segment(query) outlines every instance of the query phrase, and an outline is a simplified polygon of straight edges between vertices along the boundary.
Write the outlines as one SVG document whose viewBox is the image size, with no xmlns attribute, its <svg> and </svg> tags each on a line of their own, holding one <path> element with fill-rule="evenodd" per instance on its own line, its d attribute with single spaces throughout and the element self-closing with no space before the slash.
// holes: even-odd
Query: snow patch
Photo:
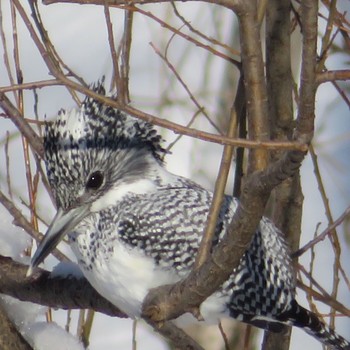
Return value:
<svg viewBox="0 0 350 350">
<path fill-rule="evenodd" d="M 50 276 L 52 278 L 60 277 L 65 278 L 74 277 L 78 279 L 84 278 L 84 276 L 81 270 L 77 264 L 72 262 L 59 262 L 53 269 Z"/>
<path fill-rule="evenodd" d="M 31 342 L 34 349 L 39 350 L 82 350 L 85 348 L 80 341 L 75 337 L 59 326 L 54 322 L 46 323 L 48 322 L 37 322 L 32 324 L 27 327 L 27 332 L 30 333 Z"/>
<path fill-rule="evenodd" d="M 10 296 L 0 294 L 0 301 L 5 309 L 7 314 L 10 319 L 17 327 L 22 328 L 27 325 L 35 321 L 36 318 L 41 315 L 44 315 L 48 307 L 46 307 L 36 304 L 29 302 L 20 301 Z"/>
</svg>

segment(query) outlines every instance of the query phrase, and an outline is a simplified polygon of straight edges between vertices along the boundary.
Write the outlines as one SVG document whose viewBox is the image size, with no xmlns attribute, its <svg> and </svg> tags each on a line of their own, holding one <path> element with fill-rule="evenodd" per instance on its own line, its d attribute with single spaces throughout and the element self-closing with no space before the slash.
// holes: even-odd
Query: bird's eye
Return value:
<svg viewBox="0 0 350 350">
<path fill-rule="evenodd" d="M 99 171 L 95 171 L 97 172 L 94 172 L 90 175 L 88 180 L 86 184 L 86 189 L 95 190 L 99 189 L 103 183 L 104 178 L 103 174 Z"/>
</svg>

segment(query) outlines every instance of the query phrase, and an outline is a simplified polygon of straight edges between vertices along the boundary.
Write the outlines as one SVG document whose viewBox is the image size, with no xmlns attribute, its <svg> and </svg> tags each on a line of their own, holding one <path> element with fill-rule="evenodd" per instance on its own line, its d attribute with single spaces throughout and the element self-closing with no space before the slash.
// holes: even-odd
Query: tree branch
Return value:
<svg viewBox="0 0 350 350">
<path fill-rule="evenodd" d="M 271 140 L 290 141 L 292 137 L 294 125 L 292 96 L 293 88 L 291 65 L 291 45 L 290 41 L 291 31 L 290 14 L 291 4 L 290 0 L 270 0 L 266 10 L 266 76 L 268 93 L 269 99 L 268 104 L 269 110 L 268 114 L 271 137 Z M 281 231 L 284 233 L 287 241 L 292 250 L 296 250 L 298 246 L 300 234 L 300 227 L 302 211 L 302 196 L 298 171 L 293 177 L 285 181 L 274 189 L 271 194 L 267 208 L 267 214 Z M 291 327 L 285 326 L 283 331 L 278 333 L 269 332 L 265 331 L 262 350 L 272 350 L 276 349 L 285 350 L 289 349 L 289 345 L 291 332 Z M 273 162 L 280 157 L 283 151 L 277 150 L 269 153 Z"/>
<path fill-rule="evenodd" d="M 99 295 L 84 277 L 78 278 L 74 276 L 60 277 L 54 277 L 47 271 L 38 268 L 32 276 L 27 279 L 26 274 L 28 267 L 9 258 L 0 255 L 0 293 L 6 294 L 23 301 L 31 302 L 57 309 L 90 309 L 111 316 L 124 318 L 128 317 L 111 303 Z M 181 349 L 198 350 L 204 350 L 183 331 L 177 327 L 171 322 L 166 322 L 160 327 L 154 324 L 154 327 L 159 333 L 172 342 Z M 1 312 L 0 313 L 0 326 L 6 325 L 3 322 Z M 31 348 L 22 347 L 18 350 L 30 350 Z M 0 335 L 0 347 L 3 348 L 1 345 L 3 340 Z M 8 349 L 18 349 L 9 346 Z M 10 338 L 5 341 L 9 342 Z"/>
<path fill-rule="evenodd" d="M 207 222 L 196 258 L 194 268 L 197 269 L 205 262 L 210 254 L 212 244 L 211 244 L 217 223 L 217 219 L 220 213 L 226 185 L 234 151 L 233 147 L 229 145 L 225 145 L 222 155 L 219 171 L 216 182 L 212 202 L 209 211 Z M 228 137 L 234 137 L 237 131 L 238 119 L 242 108 L 242 101 L 238 101 L 237 96 L 242 97 L 244 88 L 242 76 L 240 77 L 237 89 L 236 99 L 231 109 L 231 114 L 227 134 Z"/>
<path fill-rule="evenodd" d="M 0 349 L 23 350 L 33 350 L 32 348 L 23 337 L 8 317 L 4 308 L 0 304 L 0 330 L 1 328 L 0 337 Z"/>
<path fill-rule="evenodd" d="M 301 20 L 303 39 L 301 72 L 298 111 L 297 124 L 297 130 L 296 138 L 310 144 L 314 130 L 315 108 L 315 97 L 317 85 L 316 80 L 317 50 L 317 31 L 318 1 L 306 0 L 301 2 Z"/>
<path fill-rule="evenodd" d="M 12 216 L 14 220 L 13 221 L 14 225 L 22 228 L 33 238 L 39 243 L 44 235 L 36 230 L 33 226 L 25 217 L 21 212 L 10 199 L 5 196 L 0 189 L 0 202 L 8 211 Z M 51 252 L 58 260 L 63 261 L 68 261 L 68 258 L 56 248 Z"/>
<path fill-rule="evenodd" d="M 258 20 L 257 7 L 257 1 L 244 1 L 244 5 L 239 8 L 236 12 L 239 20 L 239 27 L 241 48 L 241 52 L 246 101 L 247 118 L 248 124 L 248 138 L 252 140 L 264 141 L 269 139 L 268 111 L 267 98 L 267 94 L 264 71 L 264 65 L 261 46 L 260 35 L 260 25 Z M 248 174 L 255 171 L 265 169 L 268 163 L 268 153 L 262 148 L 249 151 Z"/>
<path fill-rule="evenodd" d="M 37 269 L 33 276 L 26 278 L 28 266 L 18 263 L 8 257 L 0 256 L 0 293 L 6 294 L 23 301 L 27 301 L 54 308 L 69 309 L 91 309 L 111 316 L 124 317 L 128 317 L 112 304 L 98 294 L 85 278 L 77 278 L 73 276 L 69 276 L 69 278 L 56 277 L 52 277 L 50 272 L 41 269 Z"/>
<path fill-rule="evenodd" d="M 224 144 L 251 149 L 257 148 L 276 149 L 284 149 L 306 151 L 308 146 L 304 143 L 301 143 L 297 141 L 284 141 L 254 140 L 250 140 L 239 138 L 230 138 L 222 135 L 218 135 L 211 133 L 188 127 L 163 119 L 137 109 L 129 105 L 122 105 L 117 101 L 111 98 L 96 93 L 88 88 L 69 79 L 65 76 L 55 71 L 54 72 L 50 72 L 58 78 L 52 83 L 55 85 L 65 85 L 89 97 L 91 97 L 114 108 L 116 108 L 137 118 L 144 120 L 161 127 L 172 130 L 175 134 L 179 134 L 188 136 L 206 141 L 220 144 Z M 0 107 L 3 107 L 1 98 L 2 96 L 6 97 L 1 91 L 10 91 L 15 89 L 30 88 L 38 86 L 36 85 L 43 86 L 38 82 L 33 82 L 9 88 L 0 88 Z M 43 148 L 37 144 L 34 149 L 41 155 L 43 154 Z M 18 127 L 22 133 L 22 128 Z M 10 118 L 13 115 L 9 114 Z M 35 134 L 37 138 L 39 137 Z"/>
<path fill-rule="evenodd" d="M 9 98 L 7 98 L 5 94 L 0 92 L 0 106 L 9 117 L 16 126 L 23 136 L 25 136 L 30 144 L 34 151 L 42 157 L 43 155 L 43 146 L 40 138 L 29 125 L 27 121 L 23 117 L 19 111 L 12 103 Z"/>
<path fill-rule="evenodd" d="M 317 84 L 322 84 L 322 83 L 338 81 L 338 80 L 345 81 L 350 80 L 350 70 L 333 70 L 329 71 L 326 71 L 318 73 L 317 72 L 317 76 L 316 80 Z"/>
<path fill-rule="evenodd" d="M 71 3 L 99 5 L 106 3 L 110 6 L 127 6 L 131 4 L 133 5 L 140 4 L 144 5 L 144 4 L 167 3 L 174 1 L 172 0 L 133 0 L 131 1 L 119 0 L 64 0 L 43 0 L 43 4 L 48 5 L 58 3 Z M 181 2 L 198 2 L 198 1 L 210 3 L 215 4 L 226 7 L 230 9 L 233 9 L 241 6 L 244 1 L 238 0 L 181 0 Z"/>
</svg>

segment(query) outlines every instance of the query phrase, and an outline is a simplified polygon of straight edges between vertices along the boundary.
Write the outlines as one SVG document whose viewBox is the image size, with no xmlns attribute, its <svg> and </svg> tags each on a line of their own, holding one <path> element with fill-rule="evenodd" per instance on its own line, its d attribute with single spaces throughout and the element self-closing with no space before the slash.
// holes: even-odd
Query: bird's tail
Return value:
<svg viewBox="0 0 350 350">
<path fill-rule="evenodd" d="M 294 300 L 291 305 L 291 308 L 278 317 L 279 321 L 301 328 L 309 334 L 324 344 L 332 347 L 337 350 L 350 350 L 350 344 L 349 342 L 320 320 L 316 314 L 306 309 L 301 306 Z"/>
</svg>

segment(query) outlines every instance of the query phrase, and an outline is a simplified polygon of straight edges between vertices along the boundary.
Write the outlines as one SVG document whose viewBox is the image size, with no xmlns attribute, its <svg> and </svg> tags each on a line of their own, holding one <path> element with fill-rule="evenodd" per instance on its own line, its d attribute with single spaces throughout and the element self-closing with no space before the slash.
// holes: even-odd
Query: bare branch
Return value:
<svg viewBox="0 0 350 350">
<path fill-rule="evenodd" d="M 291 45 L 290 38 L 291 34 L 290 11 L 291 5 L 290 0 L 270 0 L 266 9 L 266 74 L 268 97 L 269 123 L 271 139 L 276 140 L 291 140 L 294 126 L 292 92 L 293 91 L 291 65 Z M 299 175 L 297 172 L 293 178 L 287 180 L 275 188 L 271 195 L 267 210 L 267 214 L 281 231 L 285 234 L 286 239 L 292 249 L 297 249 L 299 243 L 302 208 L 301 192 Z M 265 332 L 262 349 L 265 350 L 272 350 L 277 349 L 284 350 L 288 350 L 290 341 L 291 331 L 291 327 L 285 326 L 283 331 L 278 333 L 269 332 Z M 270 153 L 272 162 L 280 157 L 283 151 L 277 150 Z"/>
<path fill-rule="evenodd" d="M 121 73 L 121 77 L 123 85 L 123 102 L 126 104 L 130 103 L 129 85 L 130 58 L 132 38 L 134 12 L 126 9 L 124 19 L 124 31 L 121 46 L 121 64 L 120 69 Z"/>
<path fill-rule="evenodd" d="M 207 260 L 212 246 L 211 242 L 214 235 L 218 217 L 222 206 L 222 202 L 227 181 L 232 159 L 234 148 L 227 144 L 224 148 L 221 161 L 219 172 L 215 186 L 213 198 L 209 212 L 206 228 L 202 239 L 196 259 L 194 268 L 197 269 Z M 241 111 L 240 104 L 245 102 L 238 101 L 237 98 L 242 96 L 242 90 L 244 90 L 243 81 L 242 76 L 239 81 L 235 102 L 231 110 L 230 122 L 227 133 L 227 137 L 234 137 L 237 131 L 238 117 Z"/>
<path fill-rule="evenodd" d="M 317 76 L 316 80 L 317 84 L 320 84 L 328 82 L 341 81 L 345 81 L 350 80 L 350 70 L 334 70 L 332 71 L 328 71 L 322 72 L 317 74 Z"/>
<path fill-rule="evenodd" d="M 111 316 L 124 317 L 127 316 L 109 302 L 99 295 L 91 286 L 85 278 L 78 278 L 71 276 L 64 278 L 51 276 L 49 272 L 39 268 L 29 279 L 25 277 L 29 266 L 13 261 L 11 258 L 0 256 L 0 292 L 11 296 L 23 301 L 28 301 L 54 308 L 69 309 L 93 309 L 97 311 Z"/>
<path fill-rule="evenodd" d="M 0 106 L 11 120 L 16 126 L 19 130 L 27 139 L 34 151 L 42 157 L 43 157 L 43 146 L 39 136 L 38 136 L 23 117 L 20 112 L 11 102 L 6 96 L 5 94 L 0 92 Z"/>
<path fill-rule="evenodd" d="M 309 242 L 295 252 L 293 253 L 293 257 L 298 257 L 305 253 L 307 251 L 318 243 L 324 240 L 327 236 L 328 235 L 332 234 L 332 231 L 342 223 L 350 214 L 350 207 L 347 207 L 345 211 L 328 227 L 314 239 Z"/>
<path fill-rule="evenodd" d="M 320 290 L 322 294 L 321 294 L 317 292 L 313 289 L 307 286 L 300 281 L 298 279 L 297 284 L 297 286 L 306 292 L 315 299 L 321 301 L 325 304 L 330 306 L 342 314 L 346 316 L 350 317 L 350 310 L 336 300 L 330 295 L 322 288 L 320 286 L 311 275 L 307 273 L 307 272 L 303 266 L 299 264 L 298 267 L 307 277 L 312 283 L 314 286 Z"/>
<path fill-rule="evenodd" d="M 155 125 L 169 129 L 175 133 L 189 136 L 206 141 L 225 145 L 225 144 L 252 149 L 258 148 L 275 149 L 284 149 L 306 151 L 308 146 L 298 141 L 285 142 L 275 141 L 259 141 L 236 138 L 230 138 L 225 136 L 213 134 L 208 132 L 201 131 L 197 129 L 186 127 L 176 123 L 157 117 L 134 108 L 128 105 L 121 105 L 116 101 L 108 97 L 97 94 L 91 90 L 74 82 L 63 76 L 61 80 L 62 85 L 67 85 L 82 93 L 87 96 L 91 97 L 106 104 L 123 111 L 138 118 L 145 120 Z M 39 154 L 43 154 L 43 150 L 42 145 L 35 144 L 35 148 Z M 0 93 L 0 105 L 1 103 L 1 97 L 7 98 Z"/>
<path fill-rule="evenodd" d="M 172 2 L 174 0 L 136 0 L 128 1 L 126 5 L 126 0 L 66 0 L 44 0 L 43 3 L 47 5 L 58 3 L 72 3 L 87 4 L 91 4 L 100 5 L 106 2 L 110 6 L 118 6 L 127 7 L 131 3 L 132 5 L 141 4 L 164 3 L 168 2 Z M 240 7 L 244 1 L 236 0 L 180 0 L 183 2 L 189 2 L 200 1 L 220 5 L 226 7 L 230 9 L 236 9 Z"/>
<path fill-rule="evenodd" d="M 38 242 L 42 239 L 43 235 L 33 228 L 32 224 L 24 217 L 20 210 L 16 207 L 12 201 L 8 198 L 0 191 L 0 202 L 8 211 L 12 216 L 14 220 L 13 223 L 17 226 L 22 228 L 33 238 Z M 68 261 L 69 259 L 62 253 L 56 248 L 55 248 L 52 253 L 55 257 L 61 261 Z"/>
<path fill-rule="evenodd" d="M 85 278 L 78 278 L 74 276 L 62 277 L 54 277 L 47 271 L 38 268 L 32 277 L 26 279 L 26 274 L 28 267 L 12 260 L 11 258 L 0 256 L 0 293 L 9 295 L 23 301 L 28 301 L 53 308 L 68 309 L 90 309 L 110 316 L 123 318 L 128 317 L 111 303 L 98 294 Z M 178 328 L 170 322 L 166 322 L 161 327 L 155 326 L 158 332 L 170 340 L 181 349 L 199 350 L 203 350 L 200 346 L 189 337 L 185 332 Z M 18 348 L 20 349 L 27 350 L 27 348 Z M 0 314 L 0 323 L 1 321 L 1 312 Z M 0 336 L 0 345 L 2 340 Z"/>
<path fill-rule="evenodd" d="M 302 140 L 307 143 L 311 142 L 313 136 L 314 126 L 314 120 L 316 85 L 317 44 L 317 25 L 318 3 L 312 0 L 306 0 L 301 2 L 301 14 L 303 38 L 302 59 L 300 86 L 299 94 L 300 98 L 298 107 L 297 126 L 297 130 L 296 139 Z"/>
<path fill-rule="evenodd" d="M 248 128 L 248 138 L 254 140 L 259 140 L 263 141 L 269 139 L 269 128 L 268 117 L 267 94 L 264 71 L 264 61 L 263 63 L 260 35 L 260 25 L 258 21 L 257 6 L 256 1 L 245 1 L 244 4 L 236 13 L 239 19 L 240 38 L 242 54 L 243 75 L 245 87 Z M 268 155 L 265 149 L 256 149 L 249 152 L 248 174 L 258 170 L 264 170 L 268 163 Z"/>
<path fill-rule="evenodd" d="M 113 73 L 117 89 L 118 96 L 124 96 L 124 89 L 122 81 L 120 74 L 118 60 L 118 56 L 115 47 L 115 43 L 112 24 L 110 16 L 109 6 L 108 6 L 107 2 L 105 2 L 104 9 L 105 18 L 106 22 L 108 36 L 109 48 L 110 48 L 113 67 Z"/>
</svg>

